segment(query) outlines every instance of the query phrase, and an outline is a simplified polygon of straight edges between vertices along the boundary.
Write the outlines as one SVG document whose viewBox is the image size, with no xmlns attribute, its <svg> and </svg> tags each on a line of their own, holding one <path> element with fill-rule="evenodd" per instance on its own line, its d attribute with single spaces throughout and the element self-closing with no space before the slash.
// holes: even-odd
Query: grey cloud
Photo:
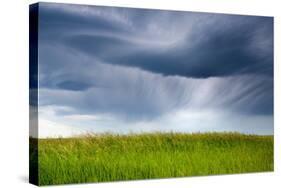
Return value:
<svg viewBox="0 0 281 188">
<path fill-rule="evenodd" d="M 43 28 L 40 33 L 40 40 L 57 45 L 62 45 L 97 59 L 104 63 L 116 64 L 141 68 L 141 69 L 165 75 L 178 75 L 188 77 L 204 77 L 235 75 L 253 73 L 272 75 L 273 69 L 273 19 L 269 17 L 259 17 L 201 13 L 168 11 L 104 7 L 86 6 L 78 6 L 59 4 L 47 4 L 43 3 L 41 6 L 40 17 L 41 18 L 40 27 Z"/>
<path fill-rule="evenodd" d="M 138 67 L 142 69 L 166 75 L 178 75 L 188 77 L 204 77 L 235 75 L 253 73 L 272 75 L 273 61 L 272 46 L 272 23 L 267 21 L 256 21 L 250 25 L 242 24 L 242 28 L 237 26 L 230 29 L 223 29 L 224 26 L 217 23 L 217 27 L 221 27 L 219 31 L 218 29 L 207 28 L 203 31 L 199 30 L 194 30 L 192 36 L 195 40 L 191 39 L 182 38 L 182 44 L 168 48 L 162 49 L 158 47 L 154 48 L 147 46 L 114 38 L 106 37 L 84 35 L 74 36 L 65 41 L 66 44 L 84 53 L 89 54 L 103 60 L 105 63 L 118 64 L 126 66 Z M 263 32 L 265 42 L 254 41 L 255 33 L 263 24 L 266 24 L 267 30 Z M 249 48 L 256 48 L 258 48 L 255 53 L 249 53 Z M 198 41 L 196 38 L 200 38 L 202 34 L 204 36 Z M 86 46 L 84 41 L 88 41 Z M 119 53 L 121 51 L 124 53 Z"/>
<path fill-rule="evenodd" d="M 109 65 L 97 65 L 94 69 L 88 70 L 82 70 L 90 82 L 87 83 L 95 83 L 85 90 L 77 90 L 61 88 L 57 89 L 40 89 L 41 105 L 51 105 L 56 104 L 64 106 L 69 106 L 75 109 L 74 113 L 85 114 L 100 114 L 107 113 L 120 118 L 133 121 L 154 119 L 180 109 L 223 109 L 237 113 L 248 114 L 273 114 L 273 100 L 272 79 L 265 76 L 261 76 L 249 75 L 241 77 L 234 76 L 234 77 L 200 79 L 177 77 L 179 76 L 170 76 L 166 77 L 148 72 L 135 69 Z M 58 81 L 59 77 L 55 77 L 51 78 Z"/>
<path fill-rule="evenodd" d="M 55 6 L 43 3 L 41 7 L 41 15 L 42 21 L 40 25 L 39 63 L 40 105 L 44 106 L 53 105 L 66 106 L 74 110 L 66 113 L 87 114 L 95 114 L 106 113 L 128 121 L 149 120 L 155 119 L 180 109 L 220 109 L 232 112 L 250 115 L 273 114 L 273 54 L 272 18 L 264 17 L 251 17 L 183 12 L 172 12 L 135 9 L 96 7 L 90 7 L 80 10 L 81 7 L 59 5 Z M 61 116 L 65 113 L 60 110 Z"/>
</svg>

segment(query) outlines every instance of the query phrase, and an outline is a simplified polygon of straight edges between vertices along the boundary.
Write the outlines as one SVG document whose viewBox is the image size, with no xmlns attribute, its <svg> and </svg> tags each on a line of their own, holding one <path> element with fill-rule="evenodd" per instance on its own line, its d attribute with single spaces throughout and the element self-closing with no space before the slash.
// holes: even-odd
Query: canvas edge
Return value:
<svg viewBox="0 0 281 188">
<path fill-rule="evenodd" d="M 34 4 L 29 5 L 29 183 L 36 185 L 39 185 L 39 177 L 38 162 L 39 164 L 38 157 L 38 42 L 39 8 L 39 2 Z"/>
</svg>

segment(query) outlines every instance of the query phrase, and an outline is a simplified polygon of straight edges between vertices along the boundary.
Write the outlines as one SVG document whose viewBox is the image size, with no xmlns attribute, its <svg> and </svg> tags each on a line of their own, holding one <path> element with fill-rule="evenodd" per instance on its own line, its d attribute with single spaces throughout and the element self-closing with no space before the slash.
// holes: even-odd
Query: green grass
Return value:
<svg viewBox="0 0 281 188">
<path fill-rule="evenodd" d="M 38 144 L 38 151 L 31 146 L 31 166 L 36 163 L 36 152 L 38 152 L 39 160 L 39 185 L 61 184 L 110 181 L 173 177 L 192 176 L 257 172 L 269 171 L 273 171 L 273 136 L 244 135 L 236 133 L 219 133 L 197 134 L 169 133 L 152 133 L 150 134 L 141 134 L 115 135 L 107 134 L 87 136 L 83 136 L 76 138 L 44 139 L 39 139 Z"/>
</svg>

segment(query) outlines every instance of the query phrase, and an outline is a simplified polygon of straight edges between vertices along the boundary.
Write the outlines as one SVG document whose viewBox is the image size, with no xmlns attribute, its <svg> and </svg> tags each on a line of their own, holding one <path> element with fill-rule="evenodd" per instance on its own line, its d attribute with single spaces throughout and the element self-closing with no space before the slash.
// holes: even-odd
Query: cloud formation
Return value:
<svg viewBox="0 0 281 188">
<path fill-rule="evenodd" d="M 202 126 L 204 119 L 212 115 L 213 119 L 212 126 L 205 130 L 235 130 L 240 131 L 251 130 L 255 133 L 255 128 L 246 129 L 246 121 L 250 124 L 256 123 L 256 133 L 272 133 L 273 105 L 273 19 L 269 17 L 245 16 L 203 13 L 168 11 L 72 5 L 40 3 L 39 42 L 39 100 L 42 117 L 50 121 L 82 127 L 93 128 L 100 131 L 121 130 L 173 130 L 173 128 L 186 131 Z M 191 119 L 188 114 L 201 114 Z M 241 118 L 240 125 L 234 126 Z M 50 108 L 53 113 L 46 113 Z M 227 117 L 231 122 L 226 124 Z M 257 123 L 259 118 L 264 119 Z M 181 118 L 181 122 L 175 120 Z"/>
<path fill-rule="evenodd" d="M 46 21 L 42 23 L 42 28 L 47 21 L 46 28 L 55 29 L 50 26 L 62 25 L 67 27 L 55 27 L 58 33 L 64 34 L 64 36 L 54 36 L 65 45 L 92 57 L 100 60 L 105 63 L 136 67 L 153 72 L 160 73 L 164 75 L 176 75 L 188 77 L 203 77 L 235 75 L 251 73 L 259 73 L 272 75 L 272 67 L 273 57 L 272 53 L 273 43 L 273 20 L 269 17 L 262 17 L 195 13 L 164 11 L 155 11 L 140 9 L 133 9 L 97 7 L 89 7 L 83 11 L 72 11 L 80 7 L 57 5 L 56 8 L 49 11 L 44 11 L 42 14 Z M 78 27 L 75 31 L 71 31 L 74 27 Z M 113 19 L 108 19 L 110 15 Z M 78 22 L 79 19 L 83 20 Z"/>
</svg>

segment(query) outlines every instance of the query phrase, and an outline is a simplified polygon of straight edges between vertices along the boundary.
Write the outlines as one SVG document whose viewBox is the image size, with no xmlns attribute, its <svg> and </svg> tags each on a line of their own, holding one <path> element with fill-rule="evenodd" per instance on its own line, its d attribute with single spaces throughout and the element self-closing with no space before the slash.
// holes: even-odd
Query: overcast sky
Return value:
<svg viewBox="0 0 281 188">
<path fill-rule="evenodd" d="M 269 17 L 245 16 L 187 12 L 119 8 L 40 3 L 39 12 L 39 128 L 43 135 L 61 134 L 56 128 L 64 127 L 64 130 L 86 130 L 96 132 L 112 132 L 121 133 L 147 131 L 174 131 L 189 132 L 222 131 L 234 131 L 257 134 L 273 134 L 273 19 Z M 50 125 L 55 131 L 50 131 Z"/>
</svg>

